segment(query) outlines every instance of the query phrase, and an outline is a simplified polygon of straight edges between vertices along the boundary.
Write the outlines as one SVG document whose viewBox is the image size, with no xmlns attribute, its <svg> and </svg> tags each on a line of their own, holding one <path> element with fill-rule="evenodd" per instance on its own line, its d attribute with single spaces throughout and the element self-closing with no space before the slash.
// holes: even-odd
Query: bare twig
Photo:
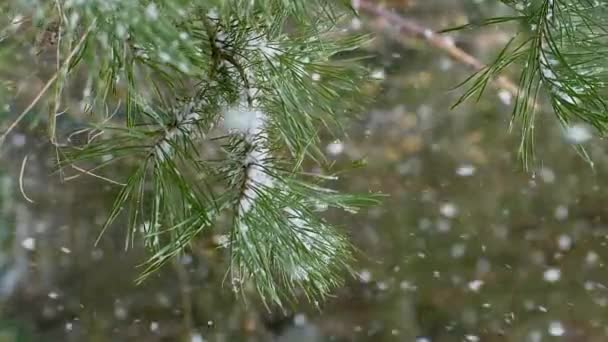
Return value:
<svg viewBox="0 0 608 342">
<path fill-rule="evenodd" d="M 451 39 L 445 37 L 435 32 L 431 29 L 423 26 L 408 18 L 404 17 L 385 8 L 373 0 L 358 0 L 354 2 L 360 11 L 378 19 L 381 27 L 385 29 L 396 29 L 401 34 L 414 37 L 422 40 L 426 42 L 430 45 L 443 51 L 455 60 L 464 64 L 472 68 L 477 71 L 484 69 L 486 65 L 470 54 L 456 46 Z M 499 76 L 494 79 L 495 84 L 499 87 L 507 91 L 515 97 L 519 94 L 519 87 L 505 76 Z"/>
</svg>

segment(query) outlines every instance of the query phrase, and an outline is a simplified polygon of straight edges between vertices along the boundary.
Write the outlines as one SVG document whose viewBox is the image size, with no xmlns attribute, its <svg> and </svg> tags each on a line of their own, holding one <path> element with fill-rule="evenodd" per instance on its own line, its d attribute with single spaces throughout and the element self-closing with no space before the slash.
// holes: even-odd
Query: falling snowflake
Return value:
<svg viewBox="0 0 608 342">
<path fill-rule="evenodd" d="M 552 283 L 559 281 L 561 277 L 561 270 L 557 268 L 550 268 L 544 272 L 543 277 L 545 281 Z"/>
<path fill-rule="evenodd" d="M 484 281 L 480 280 L 474 280 L 468 283 L 468 287 L 471 291 L 476 292 L 478 292 L 484 284 Z"/>
<path fill-rule="evenodd" d="M 454 218 L 458 213 L 458 209 L 456 205 L 452 203 L 444 203 L 440 208 L 440 213 L 444 216 L 448 218 Z"/>
<path fill-rule="evenodd" d="M 460 166 L 459 166 L 456 171 L 456 174 L 462 177 L 467 177 L 472 176 L 475 174 L 476 170 L 475 166 L 470 164 L 465 164 Z"/>
<path fill-rule="evenodd" d="M 36 245 L 36 241 L 35 238 L 31 237 L 28 237 L 21 242 L 21 245 L 23 248 L 31 251 L 35 249 Z"/>
<path fill-rule="evenodd" d="M 567 127 L 564 132 L 564 135 L 567 141 L 573 144 L 580 144 L 584 143 L 588 141 L 592 138 L 592 134 L 587 126 L 579 124 L 575 124 L 575 125 Z"/>
<path fill-rule="evenodd" d="M 558 321 L 554 321 L 549 324 L 548 331 L 550 335 L 556 337 L 563 336 L 565 332 L 565 329 L 562 323 Z"/>
<path fill-rule="evenodd" d="M 333 156 L 336 156 L 342 154 L 344 150 L 344 145 L 341 141 L 337 140 L 327 145 L 326 149 L 327 153 Z"/>
</svg>

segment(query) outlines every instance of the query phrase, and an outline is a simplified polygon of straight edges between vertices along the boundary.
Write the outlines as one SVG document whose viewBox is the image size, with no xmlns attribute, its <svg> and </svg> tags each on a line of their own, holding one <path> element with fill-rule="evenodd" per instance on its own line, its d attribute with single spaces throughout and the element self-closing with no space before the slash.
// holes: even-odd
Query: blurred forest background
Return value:
<svg viewBox="0 0 608 342">
<path fill-rule="evenodd" d="M 229 260 L 218 246 L 217 235 L 201 239 L 192 251 L 138 287 L 133 283 L 146 256 L 142 248 L 124 252 L 124 232 L 120 223 L 111 228 L 97 247 L 92 247 L 118 189 L 100 180 L 83 176 L 63 184 L 50 167 L 56 154 L 45 139 L 43 109 L 11 135 L 0 158 L 0 341 L 408 341 L 429 342 L 458 341 L 608 341 L 608 271 L 603 264 L 608 257 L 608 213 L 605 202 L 608 197 L 608 155 L 602 141 L 593 139 L 587 144 L 596 166 L 594 170 L 575 153 L 551 113 L 540 113 L 537 125 L 537 162 L 527 174 L 517 159 L 518 129 L 508 132 L 512 95 L 493 87 L 476 103 L 470 102 L 451 110 L 463 90 L 454 88 L 473 72 L 422 41 L 406 38 L 396 40 L 376 29 L 376 39 L 364 51 L 373 57 L 367 61 L 380 81 L 366 89 L 373 102 L 347 130 L 351 135 L 342 141 L 325 141 L 328 157 L 344 168 L 364 161 L 366 166 L 344 174 L 336 186 L 346 191 L 379 190 L 389 195 L 382 205 L 353 216 L 335 215 L 330 219 L 344 227 L 359 250 L 355 276 L 319 309 L 301 302 L 288 312 L 270 312 L 253 299 L 243 302 L 223 282 Z M 513 14 L 496 0 L 448 0 L 402 1 L 387 1 L 406 16 L 436 31 L 493 16 Z M 486 62 L 491 61 L 517 29 L 503 25 L 449 33 L 456 45 Z M 42 61 L 25 61 L 14 69 L 21 91 L 15 108 L 23 108 L 49 76 Z M 68 133 L 79 119 L 77 111 L 61 117 L 59 129 Z M 23 157 L 29 158 L 23 176 L 24 190 L 36 203 L 28 203 L 22 196 L 18 183 Z M 369 18 L 352 24 L 351 30 L 374 30 L 378 24 Z M 4 124 L 17 113 L 0 113 L 0 121 Z"/>
</svg>

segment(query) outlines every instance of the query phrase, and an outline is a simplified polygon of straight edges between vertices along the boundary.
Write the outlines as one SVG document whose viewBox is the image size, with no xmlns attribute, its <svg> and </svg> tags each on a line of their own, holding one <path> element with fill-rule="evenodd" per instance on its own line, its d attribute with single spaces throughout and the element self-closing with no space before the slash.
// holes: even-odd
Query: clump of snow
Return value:
<svg viewBox="0 0 608 342">
<path fill-rule="evenodd" d="M 265 187 L 271 187 L 273 183 L 272 177 L 266 172 L 265 168 L 267 163 L 266 159 L 268 158 L 268 150 L 261 146 L 255 146 L 246 157 L 244 164 L 247 169 L 246 174 L 246 180 L 245 189 L 242 196 L 241 202 L 239 207 L 241 211 L 240 214 L 243 214 L 249 211 L 253 205 L 255 200 L 258 196 L 259 189 Z"/>
<path fill-rule="evenodd" d="M 246 171 L 245 177 L 246 177 L 244 189 L 239 205 L 239 215 L 241 216 L 249 211 L 252 207 L 259 194 L 259 189 L 272 186 L 273 182 L 272 176 L 268 174 L 266 170 L 270 154 L 267 147 L 263 144 L 267 134 L 263 130 L 266 120 L 266 115 L 261 111 L 252 108 L 242 103 L 241 105 L 228 107 L 223 112 L 223 123 L 226 130 L 232 133 L 243 134 L 246 142 L 252 145 L 242 161 Z M 240 227 L 244 232 L 248 229 L 247 225 L 241 224 Z"/>
<path fill-rule="evenodd" d="M 240 133 L 248 135 L 254 135 L 260 132 L 264 124 L 265 116 L 261 111 L 248 109 L 241 106 L 233 106 L 225 109 L 223 115 L 224 120 L 223 122 L 224 126 L 228 131 Z"/>
</svg>

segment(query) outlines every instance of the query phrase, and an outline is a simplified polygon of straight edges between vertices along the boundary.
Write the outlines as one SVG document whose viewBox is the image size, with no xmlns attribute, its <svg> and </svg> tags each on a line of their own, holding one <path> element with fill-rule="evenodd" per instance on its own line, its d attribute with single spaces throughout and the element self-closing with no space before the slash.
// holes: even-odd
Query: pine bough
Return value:
<svg viewBox="0 0 608 342">
<path fill-rule="evenodd" d="M 526 168 L 534 158 L 534 144 L 536 117 L 541 101 L 545 95 L 558 120 L 564 127 L 576 150 L 592 165 L 592 162 L 581 143 L 592 135 L 586 127 L 593 127 L 603 137 L 608 131 L 608 103 L 606 99 L 608 87 L 608 2 L 603 0 L 501 0 L 513 8 L 517 15 L 489 19 L 483 25 L 487 25 L 507 22 L 518 22 L 521 32 L 509 42 L 499 54 L 494 62 L 467 80 L 471 86 L 465 93 L 462 99 L 481 94 L 486 88 L 487 82 L 513 64 L 521 68 L 518 94 L 514 104 L 512 124 L 518 120 L 522 128 L 522 137 L 519 151 Z M 469 28 L 474 25 L 466 25 L 462 28 Z"/>
<path fill-rule="evenodd" d="M 341 282 L 353 254 L 346 237 L 322 218 L 321 212 L 333 207 L 355 212 L 358 207 L 377 203 L 377 194 L 343 195 L 322 185 L 331 176 L 303 171 L 306 164 L 323 165 L 319 131 L 339 132 L 342 120 L 360 104 L 357 94 L 368 73 L 355 61 L 339 56 L 357 48 L 368 38 L 340 32 L 340 19 L 350 8 L 335 1 L 307 0 L 232 0 L 198 1 L 70 0 L 48 1 L 24 0 L 0 5 L 0 11 L 7 28 L 3 32 L 2 51 L 24 49 L 24 37 L 45 32 L 54 36 L 51 55 L 56 54 L 57 76 L 51 101 L 58 109 L 71 78 L 85 84 L 80 107 L 89 114 L 91 127 L 71 133 L 63 144 L 52 129 L 52 140 L 58 142 L 61 167 L 79 164 L 93 173 L 102 173 L 107 166 L 118 161 L 134 169 L 121 186 L 103 230 L 107 229 L 123 212 L 128 212 L 129 224 L 126 247 L 142 242 L 153 252 L 140 281 L 189 247 L 195 238 L 214 228 L 227 211 L 233 217 L 230 232 L 222 244 L 230 253 L 229 281 L 237 292 L 252 284 L 265 302 L 283 305 L 302 293 L 312 301 L 320 300 Z"/>
</svg>

